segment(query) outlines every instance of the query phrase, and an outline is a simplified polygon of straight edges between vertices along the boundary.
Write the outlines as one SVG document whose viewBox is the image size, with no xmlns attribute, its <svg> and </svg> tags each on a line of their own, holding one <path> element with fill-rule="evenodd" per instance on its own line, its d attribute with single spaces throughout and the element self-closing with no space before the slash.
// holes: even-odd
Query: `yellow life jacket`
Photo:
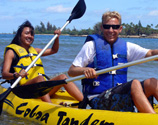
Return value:
<svg viewBox="0 0 158 125">
<path fill-rule="evenodd" d="M 13 66 L 14 70 L 19 73 L 22 69 L 26 69 L 36 57 L 38 54 L 36 50 L 31 46 L 30 45 L 29 52 L 29 53 L 22 47 L 18 45 L 14 44 L 11 44 L 7 46 L 5 50 L 5 52 L 7 48 L 10 48 L 14 50 L 19 57 L 19 60 L 16 66 Z M 42 62 L 40 58 L 39 58 L 34 65 L 28 72 L 28 75 L 20 80 L 19 84 L 22 85 L 26 83 L 28 81 L 36 77 L 40 74 L 45 74 Z"/>
</svg>

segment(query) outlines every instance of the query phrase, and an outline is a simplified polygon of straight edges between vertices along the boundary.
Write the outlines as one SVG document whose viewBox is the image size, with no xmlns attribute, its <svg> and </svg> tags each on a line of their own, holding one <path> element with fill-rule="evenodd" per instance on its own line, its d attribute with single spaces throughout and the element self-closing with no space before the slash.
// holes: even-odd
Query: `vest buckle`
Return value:
<svg viewBox="0 0 158 125">
<path fill-rule="evenodd" d="M 32 57 L 34 55 L 31 53 L 29 53 L 29 56 Z"/>
<path fill-rule="evenodd" d="M 98 81 L 93 81 L 93 86 L 100 86 L 100 82 Z"/>
<path fill-rule="evenodd" d="M 117 87 L 119 85 L 122 85 L 122 83 L 117 83 Z"/>
<path fill-rule="evenodd" d="M 113 54 L 112 57 L 113 55 L 113 59 L 114 59 L 118 58 L 118 54 Z"/>
<path fill-rule="evenodd" d="M 38 64 L 34 64 L 33 67 L 36 67 L 37 65 Z"/>
<path fill-rule="evenodd" d="M 110 71 L 109 74 L 115 74 L 116 76 L 116 70 L 112 70 L 114 71 Z"/>
</svg>

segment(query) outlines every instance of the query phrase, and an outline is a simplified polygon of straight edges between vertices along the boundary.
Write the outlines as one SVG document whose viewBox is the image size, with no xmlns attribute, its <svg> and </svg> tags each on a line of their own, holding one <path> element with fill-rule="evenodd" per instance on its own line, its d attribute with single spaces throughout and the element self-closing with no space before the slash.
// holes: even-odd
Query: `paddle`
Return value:
<svg viewBox="0 0 158 125">
<path fill-rule="evenodd" d="M 73 19 L 77 19 L 83 16 L 84 12 L 85 14 L 86 6 L 84 0 L 79 0 L 78 2 L 72 11 L 70 16 L 67 21 L 64 25 L 60 30 L 61 32 Z M 8 88 L 5 92 L 0 95 L 0 115 L 2 111 L 3 102 L 8 95 L 17 84 L 18 84 L 22 77 L 20 76 L 12 85 L 12 86 Z M 29 70 L 35 63 L 40 57 L 49 46 L 51 43 L 52 45 L 52 42 L 56 39 L 58 35 L 56 34 L 49 42 L 44 48 L 32 62 L 26 69 L 25 71 L 28 72 Z"/>
<path fill-rule="evenodd" d="M 78 80 L 86 78 L 84 77 L 86 76 L 82 75 L 80 76 L 79 76 L 71 78 L 65 80 L 51 81 L 47 81 L 34 84 L 24 86 L 20 86 L 16 87 L 12 90 L 16 95 L 22 98 L 36 98 L 46 94 L 47 93 L 55 86 L 59 85 L 66 84 L 69 82 L 72 82 Z M 152 61 L 156 59 L 158 59 L 158 55 L 153 56 L 149 57 L 134 61 L 127 63 L 112 67 L 104 69 L 97 71 L 96 72 L 97 75 L 105 73 L 119 69 L 132 66 L 135 65 L 147 62 Z M 28 92 L 29 90 L 29 94 Z"/>
<path fill-rule="evenodd" d="M 42 96 L 50 92 L 50 89 L 51 91 L 53 87 L 56 86 L 64 84 L 67 84 L 65 80 L 57 80 L 55 81 L 45 81 L 33 84 L 28 85 L 18 86 L 12 89 L 12 92 L 17 96 L 21 98 L 28 99 L 33 98 L 37 98 Z"/>
</svg>

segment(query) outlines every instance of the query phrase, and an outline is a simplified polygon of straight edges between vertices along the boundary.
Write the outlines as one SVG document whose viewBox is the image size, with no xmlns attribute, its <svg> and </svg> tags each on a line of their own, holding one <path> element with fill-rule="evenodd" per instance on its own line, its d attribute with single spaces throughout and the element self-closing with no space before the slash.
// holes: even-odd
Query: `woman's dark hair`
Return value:
<svg viewBox="0 0 158 125">
<path fill-rule="evenodd" d="M 11 43 L 11 44 L 15 44 L 20 45 L 21 41 L 21 36 L 22 32 L 25 27 L 28 27 L 32 29 L 31 34 L 34 35 L 34 28 L 31 23 L 27 20 L 28 21 L 26 21 L 21 25 L 20 25 L 18 30 L 17 30 L 16 34 L 13 39 Z"/>
</svg>

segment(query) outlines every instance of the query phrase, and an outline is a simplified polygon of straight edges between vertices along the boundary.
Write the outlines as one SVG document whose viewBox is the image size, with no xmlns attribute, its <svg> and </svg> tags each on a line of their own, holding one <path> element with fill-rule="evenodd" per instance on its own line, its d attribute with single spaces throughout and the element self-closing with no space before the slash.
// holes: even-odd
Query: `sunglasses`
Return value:
<svg viewBox="0 0 158 125">
<path fill-rule="evenodd" d="M 113 29 L 119 29 L 120 27 L 120 25 L 111 25 L 103 24 L 103 28 L 106 29 L 110 29 L 111 26 L 112 28 Z"/>
</svg>

